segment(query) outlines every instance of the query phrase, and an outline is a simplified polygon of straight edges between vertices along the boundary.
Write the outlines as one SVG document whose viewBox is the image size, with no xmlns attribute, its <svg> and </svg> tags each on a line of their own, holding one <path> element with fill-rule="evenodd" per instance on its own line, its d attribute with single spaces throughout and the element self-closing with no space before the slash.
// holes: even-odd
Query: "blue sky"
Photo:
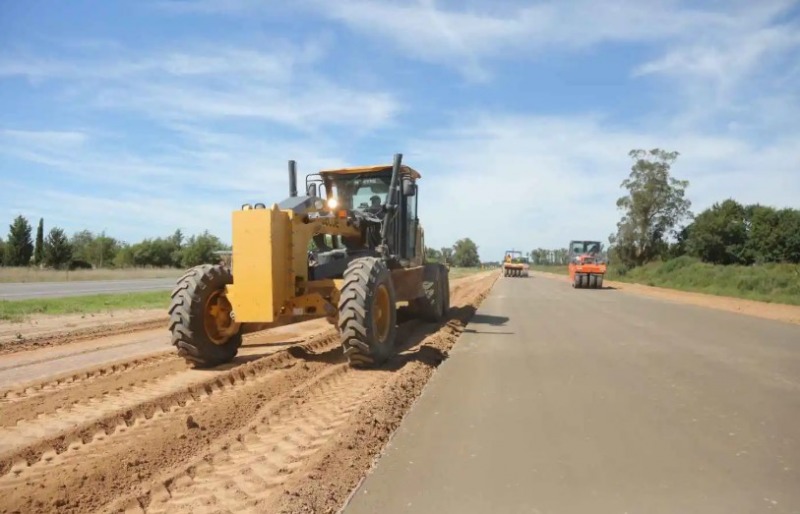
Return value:
<svg viewBox="0 0 800 514">
<path fill-rule="evenodd" d="M 0 220 L 5 225 L 18 213 L 69 230 L 103 231 L 129 242 L 182 230 L 192 234 L 208 229 L 229 241 L 231 212 L 245 202 L 278 202 L 287 195 L 286 160 L 296 159 L 302 174 L 324 167 L 389 162 L 396 151 L 422 173 L 420 210 L 429 246 L 443 247 L 462 237 L 474 238 L 484 259 L 499 259 L 506 248 L 564 247 L 570 238 L 607 240 L 620 216 L 614 204 L 630 166 L 629 149 L 658 147 L 681 152 L 672 173 L 691 182 L 688 192 L 695 212 L 728 197 L 782 207 L 800 207 L 800 23 L 798 2 L 785 1 L 569 0 L 540 2 L 492 1 L 299 0 L 294 2 L 239 0 L 42 1 L 0 2 Z"/>
</svg>

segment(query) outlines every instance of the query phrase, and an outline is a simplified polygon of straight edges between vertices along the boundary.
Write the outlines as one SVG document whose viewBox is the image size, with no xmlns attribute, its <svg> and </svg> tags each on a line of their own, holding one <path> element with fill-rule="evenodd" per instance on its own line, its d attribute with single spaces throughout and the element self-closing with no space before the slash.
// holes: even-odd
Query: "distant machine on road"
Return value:
<svg viewBox="0 0 800 514">
<path fill-rule="evenodd" d="M 602 244 L 597 241 L 582 241 L 574 240 L 569 242 L 569 277 L 574 288 L 595 288 L 599 289 L 603 287 L 603 283 L 607 268 L 607 259 L 604 253 Z"/>
<path fill-rule="evenodd" d="M 514 250 L 506 250 L 503 265 L 503 272 L 505 277 L 529 277 L 529 260 L 521 252 Z"/>
</svg>

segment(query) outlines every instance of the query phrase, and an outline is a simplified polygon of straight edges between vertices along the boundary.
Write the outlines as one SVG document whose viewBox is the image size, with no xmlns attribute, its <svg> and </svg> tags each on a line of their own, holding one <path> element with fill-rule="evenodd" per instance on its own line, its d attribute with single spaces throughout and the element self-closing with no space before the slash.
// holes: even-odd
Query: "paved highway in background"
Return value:
<svg viewBox="0 0 800 514">
<path fill-rule="evenodd" d="M 14 283 L 0 283 L 0 300 L 17 300 L 37 298 L 45 298 L 117 293 L 121 293 L 170 290 L 174 287 L 176 282 L 176 278 L 157 278 L 155 279 L 140 279 L 93 281 Z"/>
<path fill-rule="evenodd" d="M 402 423 L 376 467 L 353 496 L 344 514 L 509 513 L 800 513 L 800 326 L 653 299 L 611 290 L 574 290 L 563 280 L 536 278 L 501 278 L 453 350 Z"/>
</svg>

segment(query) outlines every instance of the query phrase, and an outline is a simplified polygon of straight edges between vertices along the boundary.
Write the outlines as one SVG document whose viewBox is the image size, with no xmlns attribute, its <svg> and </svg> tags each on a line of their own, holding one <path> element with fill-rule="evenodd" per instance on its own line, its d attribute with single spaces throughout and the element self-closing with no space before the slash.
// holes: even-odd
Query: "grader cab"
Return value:
<svg viewBox="0 0 800 514">
<path fill-rule="evenodd" d="M 174 288 L 169 312 L 172 341 L 184 358 L 198 366 L 214 366 L 233 360 L 246 333 L 323 317 L 338 327 L 344 352 L 351 366 L 381 365 L 391 354 L 396 335 L 397 303 L 407 302 L 411 314 L 430 322 L 440 321 L 449 310 L 449 270 L 439 263 L 425 263 L 424 232 L 417 216 L 417 182 L 421 177 L 417 171 L 401 163 L 402 155 L 397 153 L 392 164 L 320 171 L 307 176 L 305 195 L 298 197 L 295 161 L 289 161 L 289 197 L 278 204 L 246 204 L 232 214 L 232 252 L 229 263 L 200 265 L 187 271 Z"/>
</svg>

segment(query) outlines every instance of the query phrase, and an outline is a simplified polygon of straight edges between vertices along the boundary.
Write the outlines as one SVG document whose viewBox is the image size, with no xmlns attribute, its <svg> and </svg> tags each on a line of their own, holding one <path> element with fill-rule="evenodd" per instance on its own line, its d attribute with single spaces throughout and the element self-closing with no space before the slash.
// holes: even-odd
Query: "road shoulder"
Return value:
<svg viewBox="0 0 800 514">
<path fill-rule="evenodd" d="M 750 300 L 663 288 L 632 283 L 605 280 L 605 287 L 625 293 L 649 297 L 672 302 L 709 308 L 772 320 L 795 324 L 800 324 L 800 306 L 761 302 Z M 536 271 L 531 271 L 533 277 L 560 281 L 564 282 L 565 286 L 569 288 L 569 280 L 565 275 Z"/>
</svg>

